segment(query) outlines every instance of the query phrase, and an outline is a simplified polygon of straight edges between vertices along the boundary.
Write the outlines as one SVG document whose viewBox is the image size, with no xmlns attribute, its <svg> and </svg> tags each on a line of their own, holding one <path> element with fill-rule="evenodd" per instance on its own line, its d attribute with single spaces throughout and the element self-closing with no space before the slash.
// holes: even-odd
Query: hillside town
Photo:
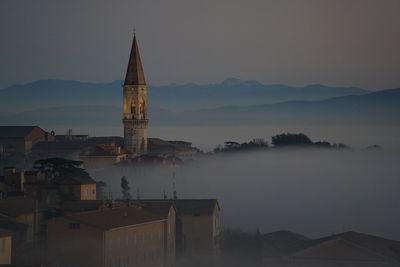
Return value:
<svg viewBox="0 0 400 267">
<path fill-rule="evenodd" d="M 91 169 L 129 166 L 134 167 L 144 164 L 181 165 L 202 155 L 202 151 L 186 141 L 148 138 L 147 87 L 135 34 L 133 40 L 123 90 L 123 106 L 122 123 L 124 130 L 124 137 L 112 136 L 94 137 L 84 134 L 48 132 L 39 126 L 0 126 L 0 266 L 84 267 L 89 266 L 103 267 L 166 266 L 222 266 L 242 266 L 252 264 L 256 266 L 400 266 L 400 242 L 357 232 L 345 232 L 315 239 L 283 230 L 265 234 L 258 231 L 254 234 L 222 228 L 221 219 L 223 208 L 217 198 L 179 198 L 175 191 L 173 196 L 156 199 L 132 197 L 128 191 L 117 197 L 108 196 L 102 190 L 101 181 L 91 175 Z M 253 148 L 265 148 L 269 146 L 263 139 L 241 144 L 229 142 L 217 149 L 217 153 Z M 329 143 L 313 143 L 304 136 L 300 136 L 310 145 L 332 147 Z"/>
</svg>

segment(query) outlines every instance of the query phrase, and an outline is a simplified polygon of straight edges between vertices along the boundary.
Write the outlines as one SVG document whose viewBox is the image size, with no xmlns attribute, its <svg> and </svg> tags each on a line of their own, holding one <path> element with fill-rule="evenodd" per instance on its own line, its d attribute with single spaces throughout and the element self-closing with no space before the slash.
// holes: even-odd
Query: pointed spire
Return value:
<svg viewBox="0 0 400 267">
<path fill-rule="evenodd" d="M 143 69 L 141 61 L 135 33 L 134 32 L 134 36 L 132 44 L 128 66 L 125 80 L 124 85 L 146 85 Z"/>
</svg>

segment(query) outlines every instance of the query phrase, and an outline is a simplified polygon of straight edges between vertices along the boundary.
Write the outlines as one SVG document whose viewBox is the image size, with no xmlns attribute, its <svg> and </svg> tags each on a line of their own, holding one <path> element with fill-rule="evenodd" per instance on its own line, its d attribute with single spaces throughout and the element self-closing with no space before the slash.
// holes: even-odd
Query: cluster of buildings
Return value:
<svg viewBox="0 0 400 267">
<path fill-rule="evenodd" d="M 204 255 L 212 258 L 218 254 L 220 226 L 219 218 L 220 208 L 216 199 L 151 199 L 145 200 L 119 199 L 97 200 L 96 182 L 89 178 L 82 178 L 70 176 L 49 178 L 46 174 L 40 171 L 22 171 L 14 168 L 5 170 L 4 175 L 0 177 L 2 188 L 5 189 L 0 200 L 0 264 L 41 264 L 45 266 L 102 266 L 106 267 L 139 266 L 175 266 L 176 260 L 197 255 Z"/>
<path fill-rule="evenodd" d="M 92 137 L 73 134 L 71 130 L 61 135 L 46 131 L 37 126 L 0 126 L 0 264 L 51 266 L 60 267 L 80 266 L 117 267 L 140 266 L 174 266 L 177 260 L 196 255 L 205 255 L 212 258 L 218 253 L 219 225 L 219 215 L 220 209 L 216 199 L 161 199 L 143 200 L 99 198 L 98 185 L 80 166 L 68 170 L 66 158 L 81 161 L 90 168 L 149 163 L 177 165 L 194 158 L 200 151 L 187 142 L 179 141 L 166 141 L 156 138 L 147 138 L 147 87 L 140 58 L 136 37 L 134 35 L 123 91 L 123 115 L 124 137 Z M 29 166 L 41 159 L 45 159 L 53 164 L 41 169 L 27 170 Z M 64 166 L 63 172 L 54 171 L 54 163 Z"/>
<path fill-rule="evenodd" d="M 119 164 L 128 164 L 139 161 L 150 162 L 160 162 L 169 165 L 171 157 L 177 158 L 181 165 L 185 161 L 194 159 L 201 151 L 188 142 L 180 141 L 167 141 L 157 138 L 148 138 L 146 145 L 147 153 L 132 153 L 124 147 L 124 138 L 120 137 L 90 137 L 87 135 L 76 135 L 71 132 L 59 135 L 54 132 L 47 132 L 38 126 L 0 126 L 0 168 L 11 165 L 19 165 L 19 167 L 23 167 L 32 163 L 38 159 L 49 157 L 55 157 L 72 158 L 82 160 L 89 167 L 118 165 Z"/>
</svg>

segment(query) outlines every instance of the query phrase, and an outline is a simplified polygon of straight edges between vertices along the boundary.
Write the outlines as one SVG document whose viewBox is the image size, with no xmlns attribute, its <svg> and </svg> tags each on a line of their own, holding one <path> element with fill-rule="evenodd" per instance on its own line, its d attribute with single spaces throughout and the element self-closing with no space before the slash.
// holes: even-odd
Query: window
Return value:
<svg viewBox="0 0 400 267">
<path fill-rule="evenodd" d="M 74 229 L 75 230 L 80 229 L 80 224 L 78 223 L 70 223 L 69 225 L 69 229 Z"/>
</svg>

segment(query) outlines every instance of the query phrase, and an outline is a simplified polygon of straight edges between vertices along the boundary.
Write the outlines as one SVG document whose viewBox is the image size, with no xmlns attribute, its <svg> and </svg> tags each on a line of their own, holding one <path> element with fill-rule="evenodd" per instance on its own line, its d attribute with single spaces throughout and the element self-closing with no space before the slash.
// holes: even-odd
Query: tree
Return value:
<svg viewBox="0 0 400 267">
<path fill-rule="evenodd" d="M 309 137 L 302 133 L 296 134 L 286 133 L 288 134 L 282 134 L 276 135 L 272 137 L 272 144 L 277 147 L 280 146 L 300 146 L 313 145 L 313 143 Z"/>
<path fill-rule="evenodd" d="M 130 189 L 129 183 L 125 176 L 124 175 L 121 179 L 121 190 L 123 199 L 129 199 L 131 198 Z"/>
<path fill-rule="evenodd" d="M 83 162 L 81 161 L 70 160 L 62 158 L 48 158 L 46 159 L 41 159 L 34 162 L 33 168 L 38 170 L 46 175 L 51 178 L 63 176 L 74 176 L 87 178 L 91 176 L 84 170 L 83 166 Z"/>
</svg>

